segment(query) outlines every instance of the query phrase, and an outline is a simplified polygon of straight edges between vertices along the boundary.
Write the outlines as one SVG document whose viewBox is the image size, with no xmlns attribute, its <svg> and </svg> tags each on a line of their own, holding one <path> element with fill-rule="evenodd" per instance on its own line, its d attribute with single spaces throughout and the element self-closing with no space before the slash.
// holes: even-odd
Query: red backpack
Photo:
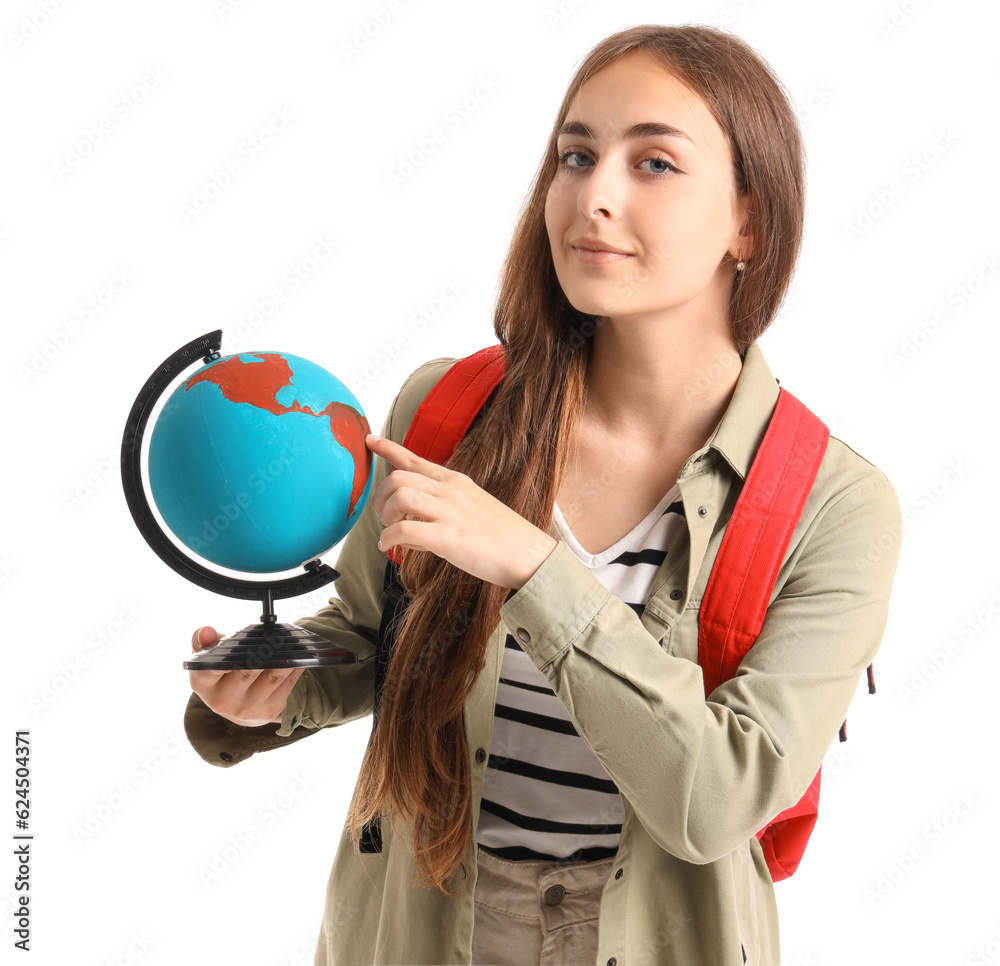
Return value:
<svg viewBox="0 0 1000 966">
<path fill-rule="evenodd" d="M 787 390 L 780 388 L 777 404 L 725 531 L 699 610 L 699 664 L 703 669 L 706 697 L 732 676 L 759 635 L 781 563 L 823 457 L 829 436 L 828 427 Z M 403 443 L 408 450 L 437 463 L 445 464 L 502 378 L 504 367 L 503 347 L 497 343 L 456 362 L 429 392 L 416 411 Z M 789 877 L 798 866 L 817 818 L 821 768 L 798 803 L 775 816 L 757 835 L 774 882 Z M 379 631 L 376 659 L 373 731 L 378 719 L 380 698 L 398 618 L 409 600 L 398 579 L 402 550 L 394 546 L 389 553 L 382 587 L 388 596 Z M 365 827 L 360 848 L 363 853 L 382 851 L 378 818 Z M 871 664 L 868 669 L 869 692 L 875 693 Z M 840 730 L 840 741 L 846 741 L 846 719 Z"/>
</svg>

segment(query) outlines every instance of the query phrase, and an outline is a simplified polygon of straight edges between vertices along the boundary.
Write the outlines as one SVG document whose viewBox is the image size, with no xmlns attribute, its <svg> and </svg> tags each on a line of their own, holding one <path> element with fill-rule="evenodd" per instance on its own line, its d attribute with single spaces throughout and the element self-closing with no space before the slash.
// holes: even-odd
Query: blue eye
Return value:
<svg viewBox="0 0 1000 966">
<path fill-rule="evenodd" d="M 641 163 L 645 163 L 649 161 L 667 166 L 665 171 L 650 171 L 649 174 L 656 178 L 661 178 L 672 172 L 676 172 L 680 170 L 671 162 L 668 159 L 657 156 L 651 156 L 643 159 Z M 558 159 L 559 167 L 566 170 L 578 170 L 587 165 L 568 164 L 567 160 L 570 156 L 577 155 L 589 157 L 586 152 L 578 150 L 567 150 L 560 155 Z"/>
</svg>

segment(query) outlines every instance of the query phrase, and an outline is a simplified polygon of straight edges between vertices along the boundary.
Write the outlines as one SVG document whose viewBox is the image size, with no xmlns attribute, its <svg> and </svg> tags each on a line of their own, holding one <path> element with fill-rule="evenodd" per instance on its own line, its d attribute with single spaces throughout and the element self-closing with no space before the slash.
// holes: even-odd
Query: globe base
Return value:
<svg viewBox="0 0 1000 966">
<path fill-rule="evenodd" d="M 220 641 L 215 645 L 198 652 L 182 664 L 185 670 L 272 669 L 327 666 L 357 662 L 356 653 L 333 644 L 327 639 L 298 625 L 274 622 L 250 625 Z"/>
</svg>

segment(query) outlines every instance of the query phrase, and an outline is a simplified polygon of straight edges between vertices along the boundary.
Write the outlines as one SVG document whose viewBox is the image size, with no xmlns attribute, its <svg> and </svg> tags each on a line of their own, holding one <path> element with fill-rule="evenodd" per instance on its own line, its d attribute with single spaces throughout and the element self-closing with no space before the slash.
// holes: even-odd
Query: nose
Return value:
<svg viewBox="0 0 1000 966">
<path fill-rule="evenodd" d="M 585 172 L 580 175 L 577 203 L 578 211 L 587 218 L 613 218 L 620 214 L 623 201 L 623 190 L 621 180 L 616 172 L 614 160 L 606 156 L 586 168 Z"/>
</svg>

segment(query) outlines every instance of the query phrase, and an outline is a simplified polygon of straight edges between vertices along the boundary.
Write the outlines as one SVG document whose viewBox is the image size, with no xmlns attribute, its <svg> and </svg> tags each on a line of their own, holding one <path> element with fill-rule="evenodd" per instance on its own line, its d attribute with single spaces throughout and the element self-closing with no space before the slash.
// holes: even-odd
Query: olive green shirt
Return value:
<svg viewBox="0 0 1000 966">
<path fill-rule="evenodd" d="M 464 715 L 472 783 L 474 828 L 478 821 L 505 637 L 513 632 L 567 709 L 570 718 L 620 790 L 624 811 L 620 845 L 600 901 L 598 966 L 734 966 L 781 963 L 774 887 L 755 833 L 800 798 L 822 764 L 884 634 L 902 530 L 901 508 L 893 486 L 879 469 L 832 435 L 782 563 L 760 636 L 734 676 L 706 697 L 698 658 L 699 606 L 729 517 L 776 404 L 779 388 L 757 343 L 749 347 L 730 404 L 707 442 L 687 459 L 678 477 L 687 522 L 654 579 L 642 617 L 608 590 L 561 541 L 524 586 L 508 595 Z M 470 964 L 477 846 L 472 837 L 464 860 L 470 878 L 451 882 L 462 893 L 452 900 L 436 889 L 411 886 L 417 871 L 407 843 L 382 819 L 383 852 L 358 854 L 345 827 L 332 867 L 315 964 Z M 386 555 L 376 547 L 382 527 L 370 503 L 346 538 L 336 565 L 338 598 L 300 624 L 358 653 L 357 664 L 307 669 L 291 692 L 280 726 L 238 727 L 212 711 L 192 692 L 184 720 L 188 738 L 205 761 L 224 767 L 334 726 L 372 714 L 375 646 L 383 601 L 382 584 Z M 401 443 L 419 402 L 456 359 L 439 357 L 414 370 L 393 403 L 381 434 Z M 372 493 L 390 469 L 377 458 Z"/>
</svg>

